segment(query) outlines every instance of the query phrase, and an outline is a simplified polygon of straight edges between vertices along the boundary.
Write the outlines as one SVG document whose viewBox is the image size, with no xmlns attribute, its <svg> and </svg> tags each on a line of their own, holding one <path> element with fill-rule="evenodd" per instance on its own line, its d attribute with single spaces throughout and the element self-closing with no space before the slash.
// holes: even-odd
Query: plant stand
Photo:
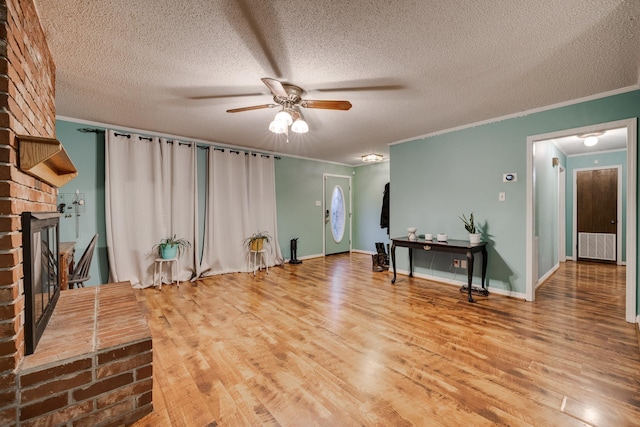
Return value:
<svg viewBox="0 0 640 427">
<path fill-rule="evenodd" d="M 268 273 L 268 266 L 266 256 L 266 249 L 259 250 L 250 250 L 250 260 L 252 263 L 251 268 L 255 277 L 256 272 L 256 268 L 261 271 L 263 263 L 266 270 L 267 275 Z M 258 256 L 259 258 L 259 264 L 258 261 Z"/>
<path fill-rule="evenodd" d="M 162 279 L 163 265 L 165 262 L 169 263 L 170 272 L 173 272 L 172 268 L 175 263 L 175 276 L 178 289 L 179 287 L 179 262 L 177 258 L 165 259 L 160 257 L 155 259 L 154 272 L 154 280 L 153 285 L 161 291 L 162 287 Z M 158 273 L 159 271 L 159 282 L 157 279 Z M 172 279 L 175 277 L 172 273 Z"/>
</svg>

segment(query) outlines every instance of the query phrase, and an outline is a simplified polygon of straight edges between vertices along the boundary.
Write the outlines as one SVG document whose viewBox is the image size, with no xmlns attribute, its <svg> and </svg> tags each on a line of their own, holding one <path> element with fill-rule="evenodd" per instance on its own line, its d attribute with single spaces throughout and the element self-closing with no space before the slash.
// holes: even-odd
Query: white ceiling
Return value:
<svg viewBox="0 0 640 427">
<path fill-rule="evenodd" d="M 108 0 L 35 0 L 57 68 L 56 105 L 59 116 L 287 154 L 350 164 L 359 164 L 361 155 L 375 151 L 387 156 L 389 143 L 593 95 L 638 85 L 640 64 L 640 0 L 459 0 L 338 1 L 326 0 Z M 289 143 L 266 129 L 278 109 L 266 109 L 230 114 L 227 109 L 271 103 L 273 99 L 259 78 L 272 77 L 301 86 L 307 91 L 304 98 L 349 100 L 354 106 L 348 111 L 301 109 L 311 131 L 303 135 L 292 134 Z"/>
<path fill-rule="evenodd" d="M 587 154 L 604 151 L 627 150 L 627 128 L 605 130 L 602 136 L 598 136 L 598 142 L 595 146 L 587 147 L 584 144 L 584 137 L 574 136 L 553 139 L 552 141 L 566 156 L 571 156 Z"/>
</svg>

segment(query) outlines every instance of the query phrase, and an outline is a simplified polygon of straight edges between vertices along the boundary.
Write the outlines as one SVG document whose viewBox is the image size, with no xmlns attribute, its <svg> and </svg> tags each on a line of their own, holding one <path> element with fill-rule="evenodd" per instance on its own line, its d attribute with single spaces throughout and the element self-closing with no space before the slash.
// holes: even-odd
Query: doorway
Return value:
<svg viewBox="0 0 640 427">
<path fill-rule="evenodd" d="M 527 181 L 526 186 L 526 253 L 525 257 L 526 265 L 526 301 L 535 301 L 536 272 L 534 270 L 536 252 L 535 247 L 535 205 L 534 152 L 535 142 L 576 135 L 622 128 L 626 129 L 627 152 L 626 199 L 626 265 L 626 281 L 625 318 L 626 322 L 635 322 L 636 316 L 636 297 L 637 293 L 636 276 L 637 265 L 636 254 L 637 229 L 636 225 L 637 211 L 636 201 L 637 153 L 637 118 L 599 124 L 578 128 L 527 137 L 526 156 Z"/>
<path fill-rule="evenodd" d="M 621 236 L 621 213 L 618 208 L 622 206 L 621 198 L 619 193 L 621 174 L 621 167 L 609 167 L 578 169 L 574 170 L 574 199 L 575 203 L 574 212 L 575 235 L 578 241 L 574 245 L 577 260 L 589 260 L 615 262 L 619 260 L 620 254 L 618 241 Z"/>
<path fill-rule="evenodd" d="M 351 251 L 351 221 L 352 217 L 351 212 L 351 177 L 339 175 L 323 174 L 324 212 L 324 234 L 323 238 L 324 254 L 327 255 L 349 252 Z"/>
</svg>

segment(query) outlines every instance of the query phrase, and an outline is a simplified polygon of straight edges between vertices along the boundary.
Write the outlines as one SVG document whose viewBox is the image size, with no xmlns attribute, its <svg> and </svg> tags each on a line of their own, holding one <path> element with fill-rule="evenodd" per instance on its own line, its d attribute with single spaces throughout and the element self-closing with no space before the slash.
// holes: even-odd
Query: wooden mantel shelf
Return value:
<svg viewBox="0 0 640 427">
<path fill-rule="evenodd" d="M 78 172 L 60 142 L 56 139 L 21 135 L 17 135 L 19 142 L 20 169 L 29 174 L 55 187 L 59 187 L 65 184 L 77 176 Z"/>
</svg>

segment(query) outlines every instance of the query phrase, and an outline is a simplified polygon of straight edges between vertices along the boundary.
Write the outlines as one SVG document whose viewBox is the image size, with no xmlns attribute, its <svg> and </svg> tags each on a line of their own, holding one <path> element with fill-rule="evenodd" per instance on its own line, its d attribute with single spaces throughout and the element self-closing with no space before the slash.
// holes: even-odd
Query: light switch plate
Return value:
<svg viewBox="0 0 640 427">
<path fill-rule="evenodd" d="M 506 193 L 504 192 L 499 192 L 499 195 L 498 200 L 501 201 L 505 201 L 506 199 Z"/>
<path fill-rule="evenodd" d="M 317 206 L 321 206 L 321 201 L 315 201 L 315 205 Z"/>
</svg>

